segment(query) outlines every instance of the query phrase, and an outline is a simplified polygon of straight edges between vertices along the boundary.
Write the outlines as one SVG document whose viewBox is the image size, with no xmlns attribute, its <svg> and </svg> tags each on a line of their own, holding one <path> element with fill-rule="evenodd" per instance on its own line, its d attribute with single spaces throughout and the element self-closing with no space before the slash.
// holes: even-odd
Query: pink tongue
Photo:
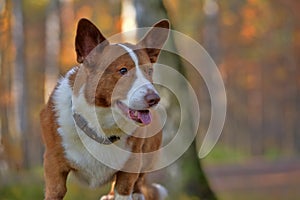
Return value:
<svg viewBox="0 0 300 200">
<path fill-rule="evenodd" d="M 143 124 L 147 125 L 151 123 L 151 115 L 149 111 L 138 111 L 138 118 Z"/>
</svg>

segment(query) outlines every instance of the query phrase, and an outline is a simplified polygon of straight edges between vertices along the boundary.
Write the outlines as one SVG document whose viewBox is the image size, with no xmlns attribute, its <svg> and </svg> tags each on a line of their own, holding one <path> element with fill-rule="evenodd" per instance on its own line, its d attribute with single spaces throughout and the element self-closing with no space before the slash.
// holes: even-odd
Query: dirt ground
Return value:
<svg viewBox="0 0 300 200">
<path fill-rule="evenodd" d="M 275 161 L 265 161 L 258 159 L 256 160 L 252 160 L 241 164 L 213 165 L 206 164 L 204 167 L 212 187 L 216 192 L 220 200 L 261 200 L 300 200 L 300 159 L 290 159 Z"/>
</svg>

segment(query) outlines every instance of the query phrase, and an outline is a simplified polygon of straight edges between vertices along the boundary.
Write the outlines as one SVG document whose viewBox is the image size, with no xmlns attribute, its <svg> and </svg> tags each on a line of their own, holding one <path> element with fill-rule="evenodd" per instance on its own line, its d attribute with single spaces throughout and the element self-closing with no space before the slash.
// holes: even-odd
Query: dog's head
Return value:
<svg viewBox="0 0 300 200">
<path fill-rule="evenodd" d="M 155 24 L 139 43 L 135 44 L 124 43 L 120 44 L 110 44 L 108 40 L 103 36 L 96 26 L 86 19 L 81 19 L 78 24 L 75 42 L 77 61 L 83 65 L 86 72 L 85 91 L 85 97 L 88 103 L 100 107 L 112 107 L 118 109 L 122 115 L 142 125 L 148 125 L 151 121 L 151 117 L 149 109 L 154 106 L 160 101 L 160 97 L 153 85 L 152 81 L 153 65 L 156 61 L 162 47 L 167 39 L 169 32 L 169 23 L 166 19 Z"/>
</svg>

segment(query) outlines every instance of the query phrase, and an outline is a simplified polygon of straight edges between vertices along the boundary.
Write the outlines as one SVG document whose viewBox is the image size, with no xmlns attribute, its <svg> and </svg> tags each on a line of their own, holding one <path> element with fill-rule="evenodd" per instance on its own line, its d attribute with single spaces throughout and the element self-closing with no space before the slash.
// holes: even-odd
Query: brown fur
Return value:
<svg viewBox="0 0 300 200">
<path fill-rule="evenodd" d="M 123 51 L 121 47 L 110 46 L 98 29 L 87 20 L 84 19 L 79 22 L 76 39 L 76 44 L 77 60 L 85 67 L 77 68 L 69 78 L 69 83 L 75 95 L 78 94 L 79 89 L 82 84 L 86 84 L 85 97 L 88 103 L 103 107 L 107 107 L 112 105 L 111 98 L 113 89 L 115 85 L 122 77 L 118 71 L 125 65 L 129 70 L 134 68 L 134 64 L 127 53 L 113 60 L 112 52 Z M 43 132 L 42 136 L 45 147 L 44 160 L 44 173 L 46 185 L 45 200 L 62 200 L 67 190 L 66 185 L 66 180 L 70 171 L 77 170 L 72 165 L 65 157 L 64 149 L 62 145 L 62 139 L 57 131 L 59 127 L 54 106 L 52 93 L 46 106 L 41 112 L 40 117 Z M 131 173 L 120 171 L 115 174 L 115 180 L 112 186 L 111 195 L 115 189 L 120 195 L 129 195 L 133 192 L 143 192 L 147 200 L 153 200 L 158 199 L 158 193 L 152 186 L 148 186 L 145 182 L 145 174 Z M 160 148 L 162 137 L 161 131 L 149 138 L 140 138 L 132 136 L 128 138 L 127 143 L 132 145 L 132 152 L 137 153 L 148 152 L 152 152 Z M 159 51 L 151 49 L 134 50 L 139 59 L 139 63 L 144 74 L 149 80 L 152 80 L 152 63 L 156 61 Z M 133 160 L 130 157 L 126 165 L 139 168 L 150 169 L 155 162 L 156 155 L 151 160 L 146 163 L 141 158 Z M 120 98 L 125 96 L 131 85 L 134 78 L 134 73 L 130 71 L 128 73 L 129 78 L 121 80 L 122 87 L 116 98 Z M 144 130 L 137 128 L 135 135 L 145 134 L 140 131 Z M 146 36 L 145 40 L 138 44 L 141 46 L 150 39 Z M 168 23 L 162 22 L 162 27 L 168 28 Z M 155 124 L 158 118 L 153 116 Z M 98 45 L 103 41 L 103 45 Z M 99 81 L 100 73 L 102 75 Z"/>
<path fill-rule="evenodd" d="M 64 156 L 64 150 L 62 146 L 61 138 L 57 132 L 58 126 L 56 122 L 56 118 L 53 109 L 54 109 L 53 104 L 50 97 L 50 100 L 47 105 L 42 111 L 40 115 L 42 130 L 43 128 L 43 132 L 42 136 L 46 151 L 45 150 L 44 157 L 44 172 L 46 184 L 46 190 L 45 199 L 50 200 L 58 200 L 63 198 L 67 190 L 66 186 L 66 182 L 67 176 L 71 169 L 70 165 Z"/>
</svg>

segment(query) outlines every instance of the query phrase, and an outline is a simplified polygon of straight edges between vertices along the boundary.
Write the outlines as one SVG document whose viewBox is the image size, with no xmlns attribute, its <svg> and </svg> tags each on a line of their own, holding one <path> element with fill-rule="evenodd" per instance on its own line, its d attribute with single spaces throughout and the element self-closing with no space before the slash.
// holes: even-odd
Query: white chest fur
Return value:
<svg viewBox="0 0 300 200">
<path fill-rule="evenodd" d="M 93 106 L 88 106 L 83 97 L 79 95 L 78 97 L 74 98 L 71 87 L 70 88 L 68 77 L 75 71 L 71 70 L 67 74 L 65 78 L 61 79 L 60 84 L 55 91 L 53 98 L 59 126 L 58 132 L 62 138 L 62 144 L 65 150 L 65 155 L 76 170 L 73 172 L 75 176 L 92 187 L 96 187 L 110 180 L 113 176 L 113 175 L 117 170 L 107 166 L 106 163 L 116 163 L 116 166 L 121 166 L 125 164 L 130 155 L 126 154 L 122 156 L 118 154 L 118 149 L 113 145 L 108 145 L 100 144 L 90 138 L 76 126 L 72 117 L 72 109 L 75 109 L 86 118 L 89 123 L 89 126 L 98 132 L 100 129 L 97 116 L 94 116 L 95 110 Z M 121 140 L 116 143 L 121 149 L 130 150 L 130 147 L 126 144 L 127 137 L 121 137 Z M 75 106 L 72 107 L 72 100 L 77 101 Z M 99 132 L 100 135 L 104 135 L 104 133 Z"/>
</svg>

